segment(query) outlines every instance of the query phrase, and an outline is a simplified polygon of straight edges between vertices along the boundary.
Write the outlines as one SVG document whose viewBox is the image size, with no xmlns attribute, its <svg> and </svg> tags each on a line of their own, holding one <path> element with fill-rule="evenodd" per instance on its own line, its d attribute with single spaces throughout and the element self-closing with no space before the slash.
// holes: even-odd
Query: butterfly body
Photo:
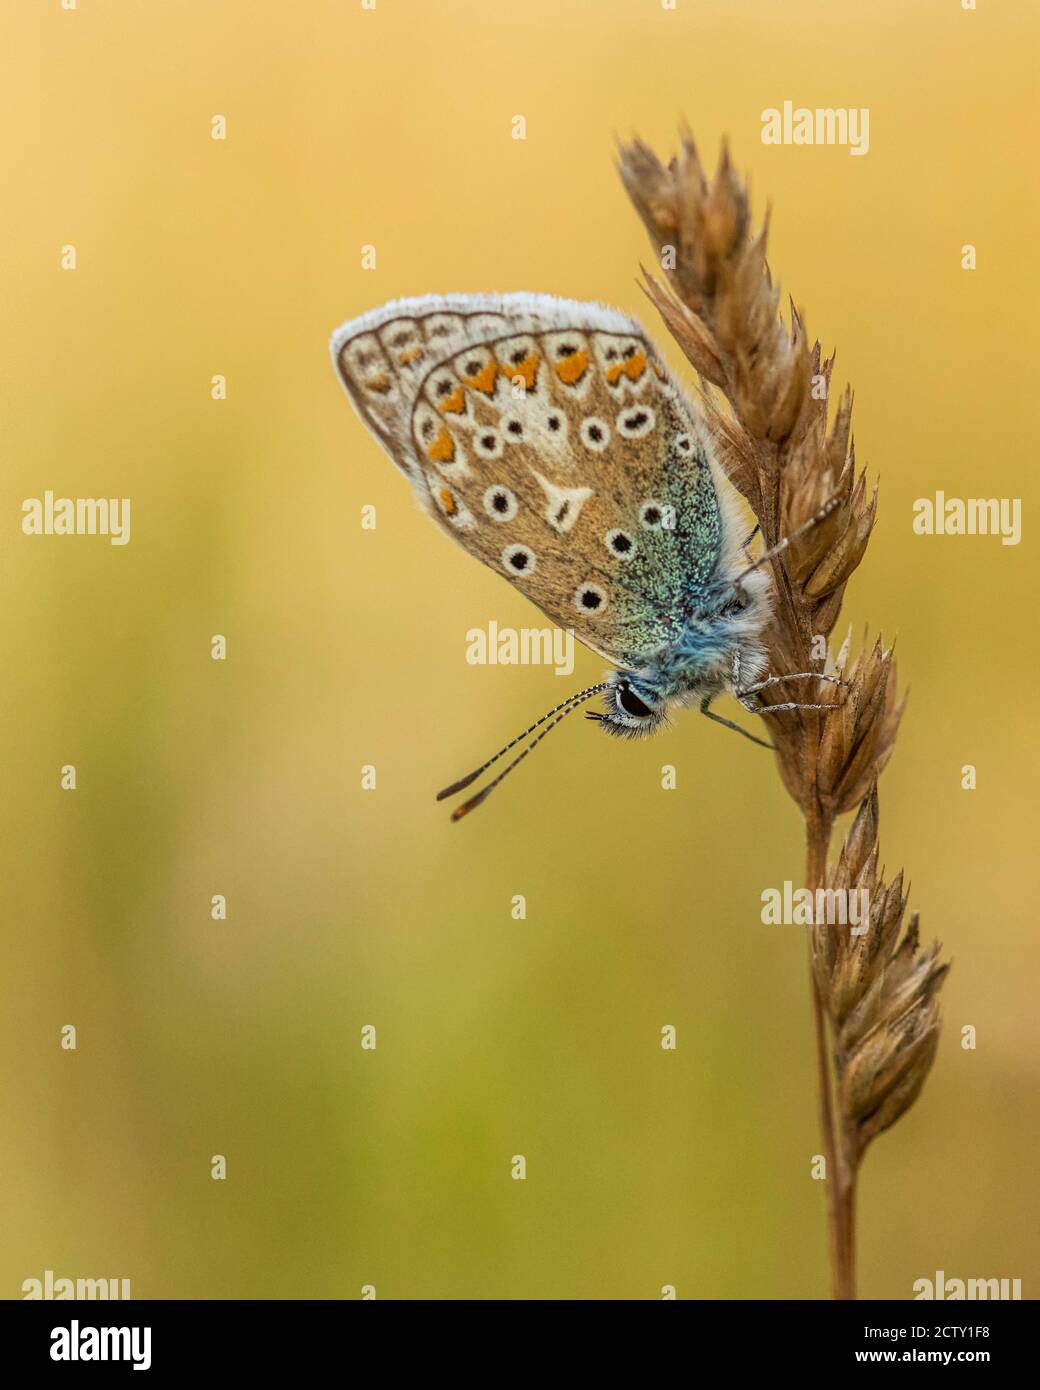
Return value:
<svg viewBox="0 0 1040 1390">
<path fill-rule="evenodd" d="M 691 616 L 675 642 L 636 668 L 610 673 L 604 698 L 608 714 L 601 722 L 606 732 L 627 736 L 643 736 L 656 732 L 664 722 L 668 710 L 708 702 L 725 691 L 736 694 L 759 679 L 768 664 L 759 636 L 769 617 L 769 584 L 749 575 L 746 600 L 734 599 L 732 589 L 720 587 L 714 602 L 710 594 Z M 651 712 L 649 717 L 621 695 L 626 690 L 634 693 L 638 702 Z"/>
<path fill-rule="evenodd" d="M 605 731 L 629 737 L 652 733 L 664 723 L 669 708 L 709 700 L 724 690 L 738 691 L 766 669 L 760 635 L 769 618 L 769 579 L 759 570 L 733 585 L 747 565 L 741 542 L 745 528 L 700 416 L 676 385 L 640 324 L 613 309 L 532 294 L 433 296 L 393 302 L 347 323 L 334 334 L 330 348 L 337 372 L 360 417 L 408 478 L 421 505 L 446 533 L 519 589 L 553 619 L 618 668 L 604 680 L 605 713 L 598 717 Z"/>
</svg>

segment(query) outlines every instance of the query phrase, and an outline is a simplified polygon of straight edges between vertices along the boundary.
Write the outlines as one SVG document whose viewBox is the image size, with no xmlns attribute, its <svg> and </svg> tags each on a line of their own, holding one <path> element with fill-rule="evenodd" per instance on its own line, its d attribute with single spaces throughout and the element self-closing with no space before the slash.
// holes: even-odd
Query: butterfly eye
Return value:
<svg viewBox="0 0 1040 1390">
<path fill-rule="evenodd" d="M 617 699 L 618 705 L 624 712 L 633 717 L 642 718 L 651 716 L 653 712 L 643 701 L 638 698 L 628 686 L 623 685 L 618 688 Z"/>
</svg>

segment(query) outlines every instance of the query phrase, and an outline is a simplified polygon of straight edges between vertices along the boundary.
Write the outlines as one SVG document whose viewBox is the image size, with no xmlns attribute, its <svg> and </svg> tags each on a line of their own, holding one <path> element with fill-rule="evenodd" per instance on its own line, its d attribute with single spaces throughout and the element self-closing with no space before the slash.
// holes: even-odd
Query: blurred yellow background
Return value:
<svg viewBox="0 0 1040 1390">
<path fill-rule="evenodd" d="M 5 677 L 3 847 L 2 1295 L 43 1274 L 129 1277 L 135 1297 L 354 1297 L 605 1298 L 821 1297 L 828 1291 L 823 1186 L 809 1177 L 818 1144 L 804 929 L 761 925 L 760 892 L 801 874 L 800 823 L 768 755 L 691 714 L 666 738 L 622 746 L 571 720 L 477 816 L 455 827 L 432 794 L 604 666 L 584 650 L 566 681 L 546 667 L 472 667 L 464 660 L 468 628 L 543 623 L 518 594 L 439 535 L 348 406 L 327 358 L 328 333 L 342 320 L 402 293 L 529 289 L 620 304 L 665 337 L 635 283 L 649 249 L 612 166 L 614 133 L 670 150 L 685 114 L 710 165 L 725 134 L 761 214 L 772 205 L 771 266 L 856 389 L 857 456 L 882 483 L 880 521 L 840 622 L 898 637 L 901 678 L 913 688 L 895 759 L 882 780 L 882 853 L 953 958 L 940 1054 L 921 1101 L 866 1159 L 859 1217 L 862 1295 L 903 1299 L 932 1274 L 1017 1277 L 1035 1297 L 1038 1098 L 1035 877 L 1038 707 L 1034 654 L 1036 203 L 1036 13 L 1026 4 L 791 2 L 528 0 L 526 4 L 359 0 L 148 0 L 5 6 L 2 174 L 8 199 L 2 356 Z M 934 494 L 1023 497 L 1024 542 L 914 536 L 911 503 Z M 760 111 L 783 103 L 870 108 L 870 153 L 762 145 Z M 132 498 L 132 541 L 22 536 L 21 502 L 44 494 Z M 227 661 L 210 660 L 212 634 L 227 635 Z M 527 1181 L 510 1180 L 511 1155 L 527 1156 Z M 376 765 L 377 791 L 360 790 L 361 765 Z M 959 789 L 965 763 L 978 766 L 978 790 Z M 677 766 L 678 790 L 659 788 L 665 762 Z"/>
</svg>

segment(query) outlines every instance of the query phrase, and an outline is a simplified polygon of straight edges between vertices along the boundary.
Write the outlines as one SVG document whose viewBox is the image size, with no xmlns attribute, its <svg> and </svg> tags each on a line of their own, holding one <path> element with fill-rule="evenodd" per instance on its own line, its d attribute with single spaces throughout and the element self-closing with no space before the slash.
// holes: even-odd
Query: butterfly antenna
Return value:
<svg viewBox="0 0 1040 1390">
<path fill-rule="evenodd" d="M 451 818 L 453 822 L 458 821 L 482 803 L 490 794 L 534 749 L 551 730 L 578 707 L 577 703 L 572 703 L 551 719 L 544 729 L 536 736 L 502 772 L 476 794 L 454 810 Z"/>
<path fill-rule="evenodd" d="M 523 760 L 554 726 L 581 704 L 593 696 L 607 689 L 609 683 L 604 682 L 576 693 L 548 711 L 523 732 L 513 739 L 483 764 L 465 777 L 438 792 L 436 798 L 440 801 L 468 787 L 485 771 L 541 726 L 547 725 L 537 737 L 491 782 L 476 795 L 457 808 L 452 815 L 452 821 L 457 820 L 479 805 L 502 780 Z"/>
</svg>

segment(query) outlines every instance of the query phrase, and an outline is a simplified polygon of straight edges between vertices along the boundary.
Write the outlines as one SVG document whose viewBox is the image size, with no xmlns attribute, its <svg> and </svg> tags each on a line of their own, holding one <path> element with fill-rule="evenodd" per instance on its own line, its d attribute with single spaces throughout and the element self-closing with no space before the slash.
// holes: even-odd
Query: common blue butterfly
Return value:
<svg viewBox="0 0 1040 1390">
<path fill-rule="evenodd" d="M 713 698 L 728 690 L 748 709 L 759 713 L 755 696 L 765 686 L 814 672 L 764 678 L 767 660 L 761 636 L 770 616 L 770 581 L 759 560 L 749 565 L 736 498 L 715 460 L 705 423 L 668 371 L 641 325 L 618 310 L 541 295 L 517 294 L 428 296 L 394 301 L 341 325 L 330 340 L 334 365 L 361 419 L 410 481 L 420 503 L 442 529 L 617 668 L 603 682 L 569 697 L 476 771 L 440 793 L 441 798 L 461 790 L 533 731 L 542 730 L 502 773 L 454 812 L 455 820 L 475 807 L 555 724 L 594 695 L 603 694 L 605 711 L 592 715 L 609 734 L 640 738 L 661 729 L 671 708 L 691 705 L 749 738 L 754 736 L 708 709 Z M 790 701 L 768 709 L 834 708 Z"/>
</svg>

